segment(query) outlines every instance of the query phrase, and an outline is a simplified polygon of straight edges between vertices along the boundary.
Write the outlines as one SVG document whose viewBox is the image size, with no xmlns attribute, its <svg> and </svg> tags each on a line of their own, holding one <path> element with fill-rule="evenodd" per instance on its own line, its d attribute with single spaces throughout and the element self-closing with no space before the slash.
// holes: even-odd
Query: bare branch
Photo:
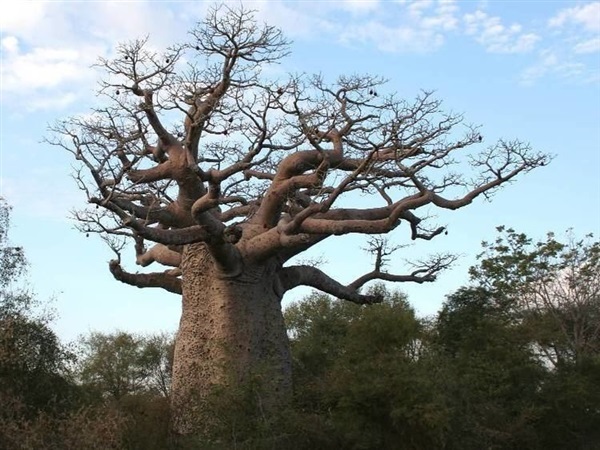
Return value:
<svg viewBox="0 0 600 450">
<path fill-rule="evenodd" d="M 382 298 L 375 295 L 364 295 L 359 293 L 356 289 L 351 286 L 344 286 L 327 275 L 319 269 L 315 267 L 303 265 L 304 266 L 292 266 L 286 267 L 281 270 L 279 275 L 284 291 L 294 288 L 301 285 L 310 286 L 337 297 L 346 300 L 359 304 L 367 304 L 380 303 Z"/>
<path fill-rule="evenodd" d="M 182 294 L 181 280 L 178 278 L 166 272 L 160 273 L 138 274 L 134 274 L 124 271 L 117 260 L 112 260 L 109 264 L 109 268 L 115 279 L 122 282 L 139 288 L 152 287 L 159 287 L 176 294 Z"/>
<path fill-rule="evenodd" d="M 101 104 L 88 115 L 70 118 L 52 127 L 55 138 L 48 142 L 70 152 L 78 163 L 74 177 L 92 207 L 74 214 L 82 231 L 104 234 L 118 255 L 125 241 L 142 239 L 159 245 L 136 251 L 136 261 L 143 266 L 156 262 L 178 269 L 184 249 L 172 248 L 201 242 L 222 275 L 234 278 L 254 263 L 271 258 L 279 265 L 330 236 L 357 233 L 373 235 L 389 233 L 405 222 L 412 239 L 434 239 L 447 228 L 432 225 L 416 210 L 426 206 L 455 210 L 467 205 L 481 195 L 487 197 L 518 176 L 549 162 L 549 156 L 534 152 L 526 143 L 502 140 L 477 153 L 483 142 L 480 126 L 465 124 L 463 114 L 447 113 L 431 92 L 422 92 L 413 100 L 400 99 L 386 92 L 385 79 L 367 75 L 342 76 L 330 83 L 321 76 L 302 75 L 269 81 L 260 75 L 265 64 L 278 63 L 288 52 L 288 43 L 277 28 L 257 23 L 252 11 L 225 5 L 211 9 L 204 21 L 191 31 L 191 41 L 159 52 L 149 47 L 146 38 L 118 45 L 114 58 L 98 61 L 107 76 L 100 83 Z M 416 268 L 411 274 L 399 276 L 381 271 L 389 253 L 381 247 L 375 270 L 361 278 L 356 285 L 374 279 L 429 281 L 435 277 L 437 266 Z M 471 176 L 459 171 L 461 159 L 470 163 Z M 373 200 L 352 208 L 359 195 Z"/>
<path fill-rule="evenodd" d="M 412 282 L 419 283 L 432 282 L 436 280 L 439 273 L 449 268 L 458 258 L 456 255 L 446 254 L 432 256 L 430 260 L 419 263 L 415 265 L 415 269 L 409 274 L 399 275 L 383 272 L 376 262 L 374 270 L 368 273 L 363 275 L 348 285 L 349 288 L 358 289 L 368 282 L 376 279 L 394 282 Z"/>
</svg>

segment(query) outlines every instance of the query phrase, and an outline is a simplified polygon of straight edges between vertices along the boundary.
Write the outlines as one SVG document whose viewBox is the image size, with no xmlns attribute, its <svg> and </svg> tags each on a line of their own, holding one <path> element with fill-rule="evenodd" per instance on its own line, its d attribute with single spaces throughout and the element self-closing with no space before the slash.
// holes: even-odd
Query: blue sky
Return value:
<svg viewBox="0 0 600 450">
<path fill-rule="evenodd" d="M 518 138 L 556 157 L 550 166 L 536 170 L 498 192 L 490 204 L 482 200 L 455 212 L 428 210 L 439 223 L 448 225 L 449 235 L 398 251 L 389 268 L 400 273 L 408 260 L 426 257 L 428 253 L 449 251 L 464 255 L 452 270 L 444 273 L 436 283 L 428 285 L 400 285 L 420 313 L 432 314 L 441 306 L 444 296 L 467 281 L 467 269 L 473 262 L 482 240 L 493 238 L 495 226 L 504 224 L 540 238 L 548 231 L 562 232 L 571 226 L 577 234 L 600 233 L 600 2 L 556 1 L 481 1 L 419 0 L 415 1 L 270 1 L 242 3 L 257 10 L 258 19 L 280 27 L 293 42 L 292 53 L 273 73 L 319 72 L 332 82 L 339 74 L 364 73 L 380 75 L 390 80 L 387 89 L 411 99 L 422 89 L 434 90 L 448 110 L 465 113 L 466 121 L 482 125 L 486 140 Z M 31 264 L 29 281 L 41 299 L 53 298 L 58 317 L 54 328 L 67 340 L 92 330 L 156 331 L 177 329 L 180 299 L 161 290 L 142 290 L 115 282 L 106 267 L 113 254 L 95 237 L 87 238 L 75 230 L 68 211 L 84 205 L 84 197 L 70 177 L 73 162 L 67 153 L 42 143 L 48 125 L 63 117 L 86 112 L 95 101 L 96 72 L 90 67 L 99 56 L 110 57 L 117 42 L 148 35 L 153 46 L 160 49 L 186 38 L 186 32 L 205 14 L 210 2 L 39 2 L 3 2 L 0 8 L 1 50 L 1 193 L 13 207 L 12 241 L 24 246 Z M 361 250 L 366 240 L 356 236 L 332 239 L 316 247 L 307 257 L 323 257 L 323 270 L 346 283 L 372 268 L 368 255 Z M 396 243 L 409 243 L 409 231 L 401 227 L 391 234 Z M 285 303 L 302 297 L 308 290 L 296 290 L 286 294 Z"/>
</svg>

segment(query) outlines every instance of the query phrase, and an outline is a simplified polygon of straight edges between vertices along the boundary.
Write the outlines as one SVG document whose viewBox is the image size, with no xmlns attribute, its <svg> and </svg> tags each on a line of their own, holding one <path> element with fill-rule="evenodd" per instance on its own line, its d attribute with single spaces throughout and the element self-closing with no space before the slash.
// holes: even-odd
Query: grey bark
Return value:
<svg viewBox="0 0 600 450">
<path fill-rule="evenodd" d="M 279 410 L 291 398 L 291 356 L 280 303 L 282 292 L 277 289 L 277 265 L 272 261 L 253 265 L 247 264 L 240 275 L 228 278 L 219 273 L 204 243 L 190 244 L 184 249 L 182 263 L 183 304 L 180 325 L 176 340 L 173 374 L 172 406 L 175 413 L 174 428 L 179 434 L 188 434 L 202 430 L 206 418 L 201 409 L 204 402 L 218 386 L 244 389 L 252 382 L 256 402 L 260 405 L 262 413 Z"/>
</svg>

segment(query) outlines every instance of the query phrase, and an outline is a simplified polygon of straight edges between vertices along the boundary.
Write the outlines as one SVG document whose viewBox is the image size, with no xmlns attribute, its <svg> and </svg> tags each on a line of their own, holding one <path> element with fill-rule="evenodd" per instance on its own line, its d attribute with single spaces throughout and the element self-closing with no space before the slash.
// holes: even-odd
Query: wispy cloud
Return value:
<svg viewBox="0 0 600 450">
<path fill-rule="evenodd" d="M 533 50 L 540 38 L 537 34 L 530 32 L 524 32 L 522 25 L 516 23 L 509 25 L 503 24 L 501 18 L 496 16 L 491 16 L 482 10 L 478 10 L 473 13 L 465 14 L 463 18 L 466 34 L 471 36 L 489 52 L 494 53 L 524 53 Z"/>
<path fill-rule="evenodd" d="M 339 38 L 342 43 L 349 44 L 367 44 L 385 52 L 406 53 L 423 53 L 437 50 L 444 44 L 446 34 L 455 30 L 458 23 L 457 13 L 458 7 L 454 0 L 414 0 L 412 1 L 400 1 L 392 5 L 388 4 L 384 13 L 365 22 L 351 23 L 340 29 Z"/>
<path fill-rule="evenodd" d="M 152 42 L 166 46 L 185 35 L 187 27 L 175 26 L 177 22 L 163 5 L 153 3 L 151 7 L 147 2 L 123 3 L 94 2 L 89 4 L 56 2 L 17 2 L 9 8 L 2 6 L 0 13 L 2 29 L 1 43 L 2 49 L 2 102 L 26 110 L 63 108 L 73 103 L 85 92 L 89 93 L 95 84 L 96 74 L 91 67 L 99 57 L 110 56 L 116 42 L 143 36 L 152 30 Z"/>
<path fill-rule="evenodd" d="M 581 41 L 576 44 L 573 49 L 574 49 L 575 53 L 584 54 L 591 53 L 600 52 L 600 36 Z"/>
<path fill-rule="evenodd" d="M 368 5 L 362 7 L 354 2 L 348 1 L 332 4 L 327 2 L 310 4 L 314 8 L 307 9 L 305 3 L 296 3 L 281 1 L 260 1 L 251 5 L 257 12 L 257 19 L 284 30 L 286 37 L 294 39 L 310 40 L 325 35 L 329 35 L 337 28 L 327 17 L 334 16 L 333 12 L 347 11 L 356 16 L 368 14 L 376 7 L 378 2 L 368 2 Z"/>
<path fill-rule="evenodd" d="M 552 17 L 548 21 L 548 27 L 556 32 L 563 40 L 571 45 L 571 51 L 578 54 L 586 54 L 600 52 L 600 2 L 593 2 L 560 10 Z"/>
<path fill-rule="evenodd" d="M 0 41 L 3 50 L 2 66 L 0 70 L 2 81 L 1 89 L 3 102 L 9 102 L 14 101 L 24 109 L 31 111 L 40 109 L 63 108 L 74 102 L 77 98 L 77 92 L 80 87 L 93 83 L 94 75 L 89 66 L 95 61 L 95 57 L 89 56 L 99 54 L 101 47 L 80 46 L 76 48 L 68 47 L 35 47 L 23 50 L 18 38 L 14 36 L 6 36 Z"/>
<path fill-rule="evenodd" d="M 12 35 L 2 39 L 2 47 L 11 49 L 6 52 L 2 67 L 3 81 L 2 89 L 11 92 L 18 92 L 55 87 L 62 83 L 76 81 L 84 77 L 80 69 L 81 61 L 87 59 L 78 50 L 66 48 L 51 48 L 37 47 L 26 53 L 20 53 L 18 45 L 18 39 Z"/>
<path fill-rule="evenodd" d="M 559 12 L 548 20 L 548 25 L 553 28 L 561 28 L 569 25 L 574 26 L 583 27 L 584 30 L 594 32 L 600 32 L 600 2 L 593 2 L 564 9 Z"/>
<path fill-rule="evenodd" d="M 541 78 L 548 75 L 553 75 L 559 78 L 586 83 L 594 81 L 594 74 L 589 71 L 584 63 L 576 61 L 562 58 L 554 51 L 550 49 L 545 49 L 539 52 L 537 61 L 525 69 L 520 76 L 520 84 L 527 86 L 532 85 Z"/>
<path fill-rule="evenodd" d="M 379 8 L 380 4 L 380 0 L 343 0 L 339 3 L 341 7 L 355 14 L 359 15 L 371 12 Z"/>
<path fill-rule="evenodd" d="M 19 30 L 24 33 L 30 33 L 35 30 L 37 26 L 43 19 L 47 8 L 47 4 L 43 2 L 22 2 L 11 4 L 3 2 L 0 7 L 0 29 L 4 32 L 11 33 Z"/>
<path fill-rule="evenodd" d="M 436 50 L 443 44 L 445 38 L 441 34 L 422 29 L 407 27 L 391 27 L 376 21 L 370 21 L 342 32 L 340 39 L 341 43 L 352 44 L 358 42 L 364 44 L 375 45 L 377 49 L 385 52 L 400 53 L 423 53 Z"/>
<path fill-rule="evenodd" d="M 415 25 L 424 29 L 443 30 L 448 31 L 457 29 L 458 19 L 456 15 L 458 8 L 455 0 L 439 0 L 435 2 L 428 0 L 412 1 L 408 7 L 409 13 L 415 21 Z"/>
<path fill-rule="evenodd" d="M 597 83 L 600 79 L 600 69 L 598 65 L 596 53 L 600 52 L 600 2 L 596 1 L 559 10 L 546 21 L 546 32 L 545 49 L 539 52 L 535 61 L 521 73 L 520 80 L 522 84 L 527 85 L 533 84 L 544 77 L 551 76 L 574 83 Z"/>
<path fill-rule="evenodd" d="M 568 45 L 571 53 L 580 56 L 581 61 L 568 61 L 575 68 L 588 55 L 600 52 L 600 5 L 598 1 L 560 10 L 544 21 L 541 29 L 532 29 L 530 23 L 519 23 L 489 12 L 484 2 L 470 3 L 453 0 L 347 0 L 311 3 L 257 0 L 248 6 L 257 10 L 258 19 L 282 28 L 287 36 L 296 40 L 327 39 L 351 46 L 363 46 L 389 53 L 425 53 L 438 51 L 450 43 L 454 36 L 466 35 L 478 42 L 486 52 L 506 55 L 530 53 L 538 58 L 523 72 L 530 81 L 558 71 L 554 68 L 562 63 L 549 65 L 545 56 L 538 52 L 543 36 L 544 48 L 552 49 L 555 54 L 565 54 L 560 48 Z M 109 57 L 116 43 L 149 34 L 153 45 L 160 48 L 185 39 L 187 30 L 203 17 L 210 4 L 205 2 L 178 3 L 138 1 L 134 2 L 18 2 L 10 7 L 0 5 L 0 24 L 2 28 L 2 100 L 32 109 L 60 108 L 68 106 L 93 89 L 96 75 L 90 68 L 99 56 Z M 548 41 L 552 31 L 564 38 Z M 239 0 L 226 2 L 233 7 L 239 6 Z"/>
</svg>

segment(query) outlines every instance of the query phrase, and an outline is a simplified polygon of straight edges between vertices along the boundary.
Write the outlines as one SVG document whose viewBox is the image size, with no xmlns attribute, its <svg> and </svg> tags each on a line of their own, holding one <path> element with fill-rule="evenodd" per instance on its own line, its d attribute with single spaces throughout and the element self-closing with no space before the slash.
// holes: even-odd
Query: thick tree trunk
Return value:
<svg viewBox="0 0 600 450">
<path fill-rule="evenodd" d="M 193 244 L 185 249 L 182 263 L 183 295 L 182 313 L 175 349 L 172 392 L 173 422 L 176 432 L 186 434 L 202 431 L 211 415 L 206 409 L 206 401 L 218 386 L 225 386 L 229 389 L 247 389 L 252 382 L 254 399 L 262 414 L 276 411 L 288 401 L 291 395 L 291 361 L 288 340 L 280 304 L 281 296 L 274 288 L 276 268 L 274 264 L 257 265 L 244 267 L 243 273 L 235 278 L 225 278 L 219 274 L 203 244 Z"/>
</svg>

